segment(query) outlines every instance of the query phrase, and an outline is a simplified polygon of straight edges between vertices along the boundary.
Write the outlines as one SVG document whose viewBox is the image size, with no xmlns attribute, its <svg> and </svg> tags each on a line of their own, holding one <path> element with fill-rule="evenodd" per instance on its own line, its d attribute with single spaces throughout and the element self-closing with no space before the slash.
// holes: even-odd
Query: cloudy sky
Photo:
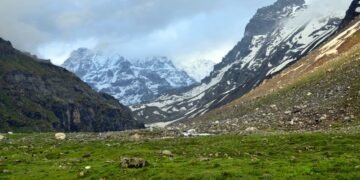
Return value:
<svg viewBox="0 0 360 180">
<path fill-rule="evenodd" d="M 10 40 L 19 49 L 33 53 L 43 58 L 50 59 L 56 64 L 61 64 L 73 50 L 83 47 L 118 53 L 128 58 L 141 58 L 149 56 L 167 56 L 179 63 L 190 63 L 196 60 L 207 59 L 217 62 L 242 38 L 244 27 L 258 8 L 271 4 L 276 0 L 142 0 L 19 0 L 0 0 L 0 37 Z M 319 5 L 322 9 L 330 7 L 337 8 L 342 4 L 346 6 L 352 0 L 305 0 Z M 319 12 L 316 6 L 315 10 Z"/>
<path fill-rule="evenodd" d="M 244 27 L 256 10 L 261 7 L 272 4 L 275 0 L 257 0 L 253 1 L 241 0 L 103 0 L 99 1 L 95 0 L 0 0 L 0 36 L 10 41 L 19 49 L 33 53 L 43 58 L 50 59 L 56 64 L 61 64 L 69 55 L 71 51 L 80 47 L 93 48 L 115 52 L 129 58 L 138 58 L 161 55 L 168 56 L 176 61 L 188 61 L 203 59 L 218 61 L 241 39 Z"/>
</svg>

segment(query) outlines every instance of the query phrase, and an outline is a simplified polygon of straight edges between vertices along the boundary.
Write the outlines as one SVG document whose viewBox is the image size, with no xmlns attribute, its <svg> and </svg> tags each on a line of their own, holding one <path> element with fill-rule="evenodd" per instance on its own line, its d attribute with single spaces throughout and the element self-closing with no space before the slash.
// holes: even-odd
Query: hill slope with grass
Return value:
<svg viewBox="0 0 360 180">
<path fill-rule="evenodd" d="M 86 84 L 70 72 L 62 68 L 52 65 L 49 61 L 40 60 L 27 54 L 21 52 L 13 48 L 11 43 L 0 38 L 0 132 L 5 132 L 9 131 L 22 132 L 65 131 L 69 132 L 78 131 L 113 131 L 137 128 L 142 128 L 143 124 L 134 120 L 129 109 L 121 104 L 115 99 L 108 95 L 95 92 Z"/>
<path fill-rule="evenodd" d="M 201 117 L 187 120 L 173 124 L 171 127 L 184 130 L 189 129 L 197 129 L 203 132 L 227 132 L 243 130 L 249 127 L 255 127 L 258 129 L 275 129 L 279 130 L 310 129 L 318 129 L 329 128 L 343 124 L 358 124 L 360 115 L 360 21 L 356 20 L 329 40 L 322 46 L 280 73 L 265 81 L 255 89 L 244 96 L 222 107 L 212 111 Z"/>
</svg>

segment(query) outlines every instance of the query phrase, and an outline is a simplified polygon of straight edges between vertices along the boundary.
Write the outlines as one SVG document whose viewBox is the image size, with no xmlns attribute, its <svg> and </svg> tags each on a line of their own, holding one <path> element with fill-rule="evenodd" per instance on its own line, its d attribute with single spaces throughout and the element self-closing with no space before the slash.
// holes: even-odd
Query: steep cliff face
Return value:
<svg viewBox="0 0 360 180">
<path fill-rule="evenodd" d="M 142 128 L 143 124 L 134 120 L 129 109 L 121 104 L 115 99 L 108 95 L 95 92 L 86 84 L 74 75 L 66 70 L 53 65 L 50 62 L 36 59 L 13 48 L 10 43 L 0 38 L 0 131 L 4 132 L 9 131 L 29 132 L 60 131 L 65 131 L 69 132 L 78 131 L 114 131 L 138 128 Z"/>
<path fill-rule="evenodd" d="M 67 69 L 73 72 L 97 91 L 108 93 L 126 105 L 136 104 L 147 101 L 154 100 L 160 94 L 166 91 L 191 85 L 196 82 L 187 74 L 183 71 L 177 69 L 172 62 L 172 61 L 165 57 L 155 57 L 139 60 L 132 60 L 130 61 L 119 55 L 108 55 L 101 52 L 94 51 L 82 48 L 73 52 L 63 65 Z"/>
<path fill-rule="evenodd" d="M 136 118 L 145 122 L 164 121 L 174 121 L 199 116 L 213 109 L 223 105 L 243 95 L 251 90 L 264 80 L 272 76 L 307 54 L 320 44 L 338 29 L 340 23 L 345 14 L 346 9 L 340 9 L 336 11 L 323 12 L 319 15 L 312 15 L 312 10 L 304 0 L 279 0 L 272 5 L 259 9 L 246 27 L 245 33 L 243 38 L 225 57 L 220 64 L 215 65 L 214 70 L 208 77 L 202 80 L 201 84 L 187 91 L 181 93 L 170 95 L 165 95 L 150 103 L 131 107 L 135 112 Z"/>
<path fill-rule="evenodd" d="M 360 0 L 353 0 L 351 4 L 349 9 L 347 10 L 346 15 L 343 20 L 340 26 L 342 28 L 343 28 L 349 24 L 349 23 L 360 15 Z"/>
</svg>

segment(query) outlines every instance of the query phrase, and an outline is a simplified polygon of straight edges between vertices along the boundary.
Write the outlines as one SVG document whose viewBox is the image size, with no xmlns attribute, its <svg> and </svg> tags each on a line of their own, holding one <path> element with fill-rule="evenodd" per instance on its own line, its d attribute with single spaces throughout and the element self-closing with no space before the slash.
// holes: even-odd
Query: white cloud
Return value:
<svg viewBox="0 0 360 180">
<path fill-rule="evenodd" d="M 81 47 L 93 49 L 96 46 L 97 42 L 95 39 L 88 39 L 86 40 L 79 40 L 72 42 L 55 42 L 49 43 L 39 47 L 37 51 L 39 52 L 41 58 L 50 59 L 53 64 L 60 65 L 67 59 L 73 50 L 78 48 Z"/>
<path fill-rule="evenodd" d="M 210 59 L 218 62 L 236 42 L 241 39 L 243 30 L 248 21 L 258 8 L 270 4 L 276 0 L 251 1 L 239 0 L 148 0 L 105 0 L 99 1 L 77 0 L 63 0 L 59 1 L 47 0 L 0 0 L 0 36 L 13 42 L 16 47 L 36 54 L 42 57 L 53 59 L 53 63 L 60 64 L 69 55 L 71 51 L 82 46 L 113 50 L 125 56 L 138 57 L 157 55 L 165 55 L 177 61 L 193 61 L 199 59 Z"/>
</svg>

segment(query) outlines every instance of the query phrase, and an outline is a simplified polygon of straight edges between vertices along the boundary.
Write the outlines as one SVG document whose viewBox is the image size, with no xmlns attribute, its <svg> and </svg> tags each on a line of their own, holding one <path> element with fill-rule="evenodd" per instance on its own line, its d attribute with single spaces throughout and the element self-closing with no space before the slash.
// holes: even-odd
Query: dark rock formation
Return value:
<svg viewBox="0 0 360 180">
<path fill-rule="evenodd" d="M 360 0 L 353 0 L 347 12 L 346 11 L 346 15 L 342 22 L 340 26 L 342 28 L 349 24 L 349 23 L 360 15 Z"/>
<path fill-rule="evenodd" d="M 144 128 L 143 124 L 136 121 L 132 117 L 130 109 L 122 105 L 115 99 L 108 95 L 95 92 L 86 84 L 70 72 L 62 68 L 53 65 L 47 61 L 43 61 L 32 57 L 13 48 L 10 42 L 0 39 L 0 131 L 6 132 L 9 131 L 30 132 L 61 131 L 71 132 L 80 131 L 118 131 L 137 128 Z"/>
</svg>

